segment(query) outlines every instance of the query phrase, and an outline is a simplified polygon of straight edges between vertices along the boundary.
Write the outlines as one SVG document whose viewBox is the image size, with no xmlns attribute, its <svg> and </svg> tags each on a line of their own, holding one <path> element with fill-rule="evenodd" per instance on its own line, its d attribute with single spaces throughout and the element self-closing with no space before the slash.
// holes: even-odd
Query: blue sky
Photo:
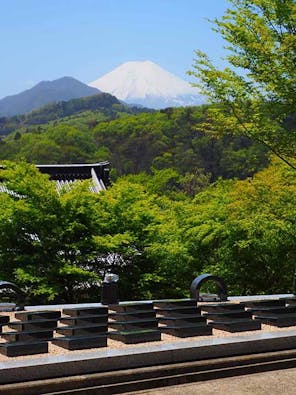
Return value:
<svg viewBox="0 0 296 395">
<path fill-rule="evenodd" d="M 205 50 L 218 65 L 223 54 L 223 42 L 211 29 L 211 24 L 205 20 L 221 16 L 229 5 L 228 0 L 0 0 L 0 98 L 29 88 L 42 80 L 52 80 L 66 75 L 74 77 L 86 83 L 93 81 L 122 63 L 132 60 L 150 60 L 182 78 L 187 79 L 186 73 L 191 67 L 195 49 Z"/>
</svg>

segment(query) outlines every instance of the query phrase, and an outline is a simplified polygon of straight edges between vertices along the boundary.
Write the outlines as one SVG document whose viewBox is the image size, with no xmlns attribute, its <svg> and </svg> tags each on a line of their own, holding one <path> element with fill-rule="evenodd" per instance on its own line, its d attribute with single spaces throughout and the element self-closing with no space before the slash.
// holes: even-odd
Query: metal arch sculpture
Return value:
<svg viewBox="0 0 296 395">
<path fill-rule="evenodd" d="M 24 307 L 24 298 L 25 294 L 24 293 L 18 286 L 13 283 L 6 281 L 0 280 L 0 290 L 5 289 L 14 291 L 16 295 L 17 308 L 19 309 L 23 309 Z"/>
<path fill-rule="evenodd" d="M 224 278 L 219 277 L 215 275 L 207 274 L 203 274 L 198 276 L 192 281 L 190 288 L 190 294 L 191 298 L 196 300 L 197 301 L 203 301 L 202 297 L 200 295 L 200 289 L 203 284 L 208 281 L 214 281 L 216 285 L 217 289 L 217 296 L 220 301 L 226 301 L 227 299 L 227 290 L 226 285 L 223 279 Z"/>
</svg>

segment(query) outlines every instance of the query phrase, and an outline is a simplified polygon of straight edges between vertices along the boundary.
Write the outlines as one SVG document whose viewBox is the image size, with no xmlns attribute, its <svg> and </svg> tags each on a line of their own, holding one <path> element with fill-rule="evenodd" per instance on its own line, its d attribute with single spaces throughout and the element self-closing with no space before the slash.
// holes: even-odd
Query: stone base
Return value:
<svg viewBox="0 0 296 395">
<path fill-rule="evenodd" d="M 9 316 L 0 316 L 0 325 L 6 325 L 9 321 Z"/>
<path fill-rule="evenodd" d="M 161 339 L 161 332 L 158 330 L 142 330 L 138 331 L 119 331 L 109 332 L 108 336 L 112 339 L 123 342 L 123 343 L 128 344 L 134 344 L 153 341 L 160 341 Z"/>
<path fill-rule="evenodd" d="M 151 329 L 156 328 L 157 330 L 158 325 L 158 321 L 155 319 L 151 320 L 147 320 L 129 321 L 110 321 L 109 324 L 109 328 L 111 328 L 118 331 L 122 331 L 139 330 L 147 328 L 147 329 Z"/>
<path fill-rule="evenodd" d="M 58 321 L 61 323 L 71 326 L 83 326 L 93 324 L 103 324 L 107 322 L 108 320 L 108 316 L 107 314 L 105 315 L 83 315 L 76 317 L 63 317 Z"/>
<path fill-rule="evenodd" d="M 37 332 L 40 328 L 40 330 L 44 329 L 53 330 L 57 327 L 57 319 L 51 319 L 49 320 L 40 320 L 20 321 L 14 321 L 10 322 L 7 324 L 10 328 L 20 332 L 21 331 L 37 330 Z"/>
<path fill-rule="evenodd" d="M 107 315 L 108 313 L 108 308 L 106 307 L 92 307 L 88 308 L 77 308 L 63 309 L 63 314 L 68 315 L 72 317 L 88 316 L 93 315 Z"/>
<path fill-rule="evenodd" d="M 264 317 L 256 316 L 255 319 L 265 324 L 278 327 L 284 327 L 295 326 L 296 324 L 296 314 L 293 316 L 281 316 L 281 315 L 274 317 Z"/>
<path fill-rule="evenodd" d="M 107 335 L 98 335 L 96 336 L 92 335 L 86 337 L 82 336 L 64 337 L 59 337 L 52 339 L 52 343 L 60 347 L 64 348 L 68 350 L 77 350 L 94 348 L 107 347 Z"/>
<path fill-rule="evenodd" d="M 15 342 L 11 343 L 6 343 L 0 344 L 0 353 L 9 357 L 23 356 L 27 355 L 31 355 L 44 353 L 48 353 L 48 343 L 46 342 Z"/>
<path fill-rule="evenodd" d="M 58 320 L 59 319 L 61 315 L 60 311 L 48 310 L 50 311 L 27 311 L 15 313 L 15 318 L 20 320 L 23 321 L 33 321 L 37 320 L 39 321 L 45 319 L 54 319 Z"/>
<path fill-rule="evenodd" d="M 214 321 L 209 323 L 213 328 L 233 333 L 236 332 L 251 331 L 260 330 L 261 328 L 261 324 L 259 321 L 255 320 L 249 320 L 244 322 L 242 321 Z"/>
<path fill-rule="evenodd" d="M 53 330 L 47 330 L 35 331 L 31 330 L 33 331 L 12 332 L 3 332 L 0 336 L 9 342 L 31 342 L 35 340 L 33 339 L 38 339 L 47 340 L 52 338 L 53 336 Z"/>
<path fill-rule="evenodd" d="M 206 318 L 202 316 L 196 315 L 187 315 L 183 317 L 167 317 L 165 316 L 161 317 L 157 317 L 158 321 L 160 324 L 164 324 L 170 326 L 182 326 L 193 324 L 200 325 L 198 324 L 206 323 Z"/>
<path fill-rule="evenodd" d="M 159 328 L 161 332 L 161 333 L 165 333 L 173 336 L 183 338 L 187 337 L 202 336 L 212 335 L 212 327 L 204 325 L 202 326 L 186 326 L 188 327 L 160 326 Z"/>
<path fill-rule="evenodd" d="M 96 325 L 96 324 L 85 326 L 75 326 L 71 327 L 67 326 L 56 328 L 56 332 L 65 336 L 77 336 L 97 333 L 105 333 L 108 331 L 108 327 L 107 323 L 104 325 Z"/>
</svg>

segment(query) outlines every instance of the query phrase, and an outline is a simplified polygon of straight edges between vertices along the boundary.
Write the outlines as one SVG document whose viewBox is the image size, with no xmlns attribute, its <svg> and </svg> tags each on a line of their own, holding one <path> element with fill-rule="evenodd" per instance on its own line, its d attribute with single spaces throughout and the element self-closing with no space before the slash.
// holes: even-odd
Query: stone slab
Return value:
<svg viewBox="0 0 296 395">
<path fill-rule="evenodd" d="M 74 317 L 82 316 L 97 315 L 104 315 L 108 314 L 108 308 L 106 307 L 90 307 L 82 308 L 76 307 L 78 308 L 63 309 L 63 314 L 68 315 Z"/>
<path fill-rule="evenodd" d="M 108 331 L 108 327 L 107 323 L 104 325 L 100 325 L 94 324 L 86 326 L 75 326 L 71 327 L 67 326 L 57 328 L 56 331 L 58 333 L 67 336 L 75 336 L 91 334 L 96 333 L 104 333 Z"/>
<path fill-rule="evenodd" d="M 175 326 L 160 326 L 159 328 L 162 334 L 163 333 L 170 334 L 170 335 L 182 338 L 188 337 L 199 336 L 205 336 L 212 335 L 212 329 L 211 327 L 206 325 L 201 325 L 203 326 L 190 326 L 192 327 L 186 326 L 182 327 L 180 325 L 179 327 Z"/>
<path fill-rule="evenodd" d="M 4 343 L 0 344 L 0 353 L 5 355 L 9 357 L 23 356 L 27 355 L 31 355 L 43 353 L 47 353 L 48 351 L 48 343 L 46 342 L 15 342 L 11 343 Z"/>
<path fill-rule="evenodd" d="M 144 311 L 138 311 L 137 313 L 133 312 L 125 313 L 110 313 L 109 316 L 112 319 L 120 321 L 142 320 L 151 319 L 155 319 L 156 317 L 156 311 L 146 310 Z"/>
<path fill-rule="evenodd" d="M 88 316 L 84 315 L 76 317 L 63 317 L 58 321 L 61 323 L 72 326 L 77 326 L 75 325 L 81 326 L 88 325 L 92 323 L 95 324 L 102 324 L 107 322 L 108 320 L 108 316 L 107 314 L 105 315 L 90 315 Z"/>
<path fill-rule="evenodd" d="M 169 308 L 191 306 L 196 306 L 197 304 L 197 302 L 193 299 L 165 299 L 163 300 L 157 300 L 153 302 L 154 309 L 155 308 Z"/>
<path fill-rule="evenodd" d="M 274 307 L 258 307 L 250 308 L 249 310 L 253 315 L 260 316 L 267 316 L 272 314 L 276 314 L 278 315 L 283 314 L 287 314 L 296 313 L 296 305 L 289 305 L 291 306 L 280 307 L 282 306 Z"/>
<path fill-rule="evenodd" d="M 262 307 L 270 307 L 274 306 L 274 307 L 278 306 L 282 306 L 284 307 L 286 302 L 285 299 L 270 299 L 268 300 L 255 300 L 243 302 L 243 304 L 244 306 L 249 308 Z"/>
<path fill-rule="evenodd" d="M 128 330 L 149 328 L 154 329 L 158 327 L 158 321 L 155 319 L 151 320 L 144 320 L 136 321 L 138 320 L 130 321 L 110 321 L 108 326 L 113 329 L 121 331 L 122 330 L 124 331 Z"/>
<path fill-rule="evenodd" d="M 3 332 L 0 336 L 9 342 L 31 342 L 35 339 L 39 339 L 46 340 L 51 339 L 53 336 L 53 330 L 42 330 L 36 331 L 33 330 L 29 331 L 25 331 L 17 332 L 13 331 L 9 332 Z"/>
<path fill-rule="evenodd" d="M 121 331 L 117 331 L 109 332 L 108 336 L 112 339 L 123 342 L 123 343 L 128 344 L 147 343 L 145 342 L 160 341 L 161 339 L 161 334 L 160 330 L 146 329 L 145 330 L 141 330 Z"/>
<path fill-rule="evenodd" d="M 59 319 L 61 315 L 61 311 L 24 311 L 22 312 L 16 312 L 15 314 L 15 318 L 20 320 L 23 321 L 31 321 L 35 320 L 39 321 L 42 319 Z"/>
<path fill-rule="evenodd" d="M 296 324 L 296 314 L 293 316 L 280 316 L 282 315 L 275 317 L 259 317 L 255 316 L 255 319 L 257 319 L 261 322 L 268 325 L 279 327 L 284 327 L 295 326 Z"/>
<path fill-rule="evenodd" d="M 10 360 L 0 363 L 0 383 L 21 382 L 31 380 L 101 372 L 171 363 L 186 362 L 214 358 L 284 350 L 295 349 L 296 339 L 296 332 L 287 330 L 282 332 L 262 332 L 222 338 L 213 337 L 205 340 L 164 343 L 158 343 L 122 349 L 102 349 L 98 352 L 88 352 L 76 354 L 39 356 L 24 360 Z"/>
<path fill-rule="evenodd" d="M 252 331 L 257 330 L 261 330 L 261 324 L 259 321 L 255 320 L 249 320 L 245 321 L 213 321 L 209 323 L 213 328 L 233 333 L 235 332 Z"/>
<path fill-rule="evenodd" d="M 195 315 L 197 316 L 171 317 L 165 317 L 167 316 L 161 317 L 157 317 L 157 319 L 160 324 L 173 325 L 180 325 L 193 324 L 198 325 L 206 323 L 206 318 L 203 316 Z"/>
<path fill-rule="evenodd" d="M 244 311 L 244 304 L 242 303 L 238 303 L 222 302 L 224 303 L 220 303 L 204 304 L 200 305 L 201 310 L 204 312 L 211 312 L 215 313 L 222 312 L 220 313 L 227 312 Z"/>
<path fill-rule="evenodd" d="M 21 321 L 12 321 L 7 324 L 8 327 L 17 331 L 22 331 L 31 330 L 36 329 L 34 330 L 49 328 L 54 330 L 57 326 L 57 319 L 49 319 L 47 320 L 41 320 Z"/>
<path fill-rule="evenodd" d="M 97 336 L 89 335 L 87 337 L 83 336 L 59 337 L 52 340 L 52 343 L 60 347 L 64 348 L 68 350 L 76 350 L 87 349 L 92 348 L 107 347 L 107 335 L 101 335 Z"/>
<path fill-rule="evenodd" d="M 203 314 L 203 317 L 205 317 L 208 319 L 214 320 L 219 319 L 227 318 L 232 319 L 248 319 L 246 318 L 252 319 L 252 314 L 251 312 L 243 311 L 233 311 L 229 310 L 231 311 L 217 312 L 208 312 Z"/>
<path fill-rule="evenodd" d="M 147 302 L 145 303 L 122 303 L 114 305 L 109 305 L 109 310 L 119 313 L 137 313 L 137 312 L 153 310 L 153 303 L 151 302 Z"/>
<path fill-rule="evenodd" d="M 9 316 L 0 315 L 0 325 L 5 325 L 9 322 L 10 318 Z"/>
<path fill-rule="evenodd" d="M 175 317 L 181 317 L 187 315 L 194 315 L 192 314 L 200 315 L 200 308 L 192 306 L 184 306 L 186 307 L 160 308 L 155 309 L 157 316 L 168 317 L 170 316 Z"/>
</svg>

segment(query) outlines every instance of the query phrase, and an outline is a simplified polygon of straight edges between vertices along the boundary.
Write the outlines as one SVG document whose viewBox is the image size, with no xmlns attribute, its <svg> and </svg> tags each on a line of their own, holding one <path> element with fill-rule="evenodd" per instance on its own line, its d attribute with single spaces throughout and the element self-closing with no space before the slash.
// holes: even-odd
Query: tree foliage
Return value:
<svg viewBox="0 0 296 395">
<path fill-rule="evenodd" d="M 156 169 L 173 169 L 183 176 L 187 175 L 187 185 L 188 191 L 196 181 L 197 175 L 203 173 L 209 175 L 212 182 L 220 176 L 227 178 L 231 177 L 244 178 L 266 166 L 268 162 L 267 150 L 259 144 L 252 144 L 250 140 L 244 137 L 225 137 L 217 139 L 202 132 L 202 124 L 205 120 L 206 106 L 192 108 L 167 109 L 152 113 L 143 113 L 136 115 L 122 115 L 116 119 L 110 120 L 100 118 L 95 114 L 86 113 L 77 118 L 65 119 L 60 123 L 55 125 L 51 123 L 40 126 L 29 132 L 12 134 L 3 140 L 0 146 L 0 159 L 15 160 L 23 159 L 32 163 L 69 163 L 92 162 L 108 160 L 112 163 L 112 178 L 129 174 L 137 174 L 143 172 L 150 174 Z M 93 125 L 89 128 L 89 122 Z"/>
<path fill-rule="evenodd" d="M 0 192 L 0 278 L 15 282 L 27 291 L 31 302 L 68 302 L 99 301 L 100 285 L 105 273 L 111 271 L 120 274 L 120 300 L 137 300 L 145 298 L 189 297 L 189 286 L 195 276 L 209 271 L 225 278 L 230 294 L 286 293 L 292 290 L 296 250 L 296 220 L 295 209 L 296 183 L 292 169 L 276 161 L 270 167 L 245 180 L 218 180 L 210 185 L 203 185 L 193 196 L 175 187 L 184 179 L 172 169 L 156 170 L 153 175 L 142 174 L 120 178 L 106 191 L 96 194 L 90 192 L 88 183 L 80 182 L 58 194 L 54 183 L 32 166 L 22 163 L 6 163 L 0 175 L 2 181 L 11 193 Z"/>
<path fill-rule="evenodd" d="M 215 67 L 206 54 L 200 51 L 196 51 L 196 57 L 191 74 L 198 79 L 197 84 L 215 105 L 209 108 L 207 121 L 203 127 L 217 134 L 245 135 L 267 146 L 271 151 L 295 169 L 296 135 L 296 67 L 296 4 L 294 0 L 230 0 L 232 8 L 227 10 L 221 20 L 214 20 L 215 30 L 227 43 L 226 49 L 227 53 L 226 60 L 229 66 L 222 69 Z"/>
</svg>

